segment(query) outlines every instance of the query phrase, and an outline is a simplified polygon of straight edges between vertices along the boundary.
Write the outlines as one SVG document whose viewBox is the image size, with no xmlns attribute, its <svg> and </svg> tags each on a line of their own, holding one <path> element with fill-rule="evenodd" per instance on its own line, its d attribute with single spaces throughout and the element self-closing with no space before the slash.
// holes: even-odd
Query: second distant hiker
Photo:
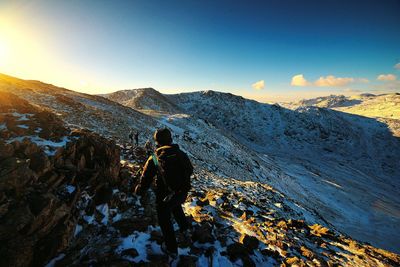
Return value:
<svg viewBox="0 0 400 267">
<path fill-rule="evenodd" d="M 129 138 L 132 144 L 132 145 L 137 147 L 139 142 L 139 133 L 138 131 L 134 131 L 132 130 L 129 135 Z"/>
<path fill-rule="evenodd" d="M 147 191 L 155 176 L 157 177 L 155 189 L 157 214 L 159 223 L 165 242 L 161 248 L 168 254 L 174 258 L 177 254 L 177 243 L 171 218 L 172 213 L 181 231 L 186 232 L 190 227 L 186 218 L 181 205 L 185 202 L 188 192 L 191 188 L 190 177 L 193 172 L 193 167 L 187 155 L 181 150 L 177 144 L 173 144 L 171 133 L 168 129 L 164 128 L 156 131 L 154 135 L 154 139 L 156 143 L 157 149 L 147 161 L 144 167 L 140 182 L 135 189 L 135 194 L 143 194 Z"/>
<path fill-rule="evenodd" d="M 134 136 L 135 140 L 135 144 L 137 148 L 138 147 L 139 141 L 139 133 L 137 130 Z"/>
</svg>

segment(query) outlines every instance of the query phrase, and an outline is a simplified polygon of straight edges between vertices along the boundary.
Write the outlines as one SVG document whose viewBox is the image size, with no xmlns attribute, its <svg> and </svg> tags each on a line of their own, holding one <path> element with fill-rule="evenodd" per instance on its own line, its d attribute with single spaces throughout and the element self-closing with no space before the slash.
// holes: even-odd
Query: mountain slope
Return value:
<svg viewBox="0 0 400 267">
<path fill-rule="evenodd" d="M 258 159 L 268 182 L 278 189 L 294 199 L 304 207 L 317 210 L 325 220 L 341 230 L 363 240 L 396 250 L 399 246 L 399 236 L 393 236 L 399 220 L 400 203 L 397 194 L 400 181 L 394 177 L 400 177 L 400 164 L 399 160 L 400 150 L 399 140 L 389 131 L 387 125 L 377 120 L 316 107 L 302 107 L 294 111 L 275 105 L 263 104 L 230 94 L 208 91 L 165 96 L 193 118 L 198 118 L 210 123 L 226 135 L 236 140 L 258 155 Z"/>
<path fill-rule="evenodd" d="M 130 145 L 116 146 L 114 141 L 85 130 L 69 130 L 59 117 L 43 108 L 32 105 L 12 93 L 0 92 L 0 137 L 0 240 L 2 244 L 0 248 L 0 266 L 186 266 L 272 266 L 282 265 L 359 266 L 397 266 L 400 262 L 398 255 L 360 243 L 312 221 L 313 216 L 272 188 L 262 183 L 225 178 L 196 166 L 192 184 L 193 188 L 184 207 L 193 228 L 192 241 L 185 238 L 178 234 L 180 258 L 172 261 L 161 252 L 160 246 L 162 239 L 160 229 L 157 225 L 152 192 L 142 197 L 131 194 L 138 181 L 143 162 L 147 157 L 142 147 L 132 149 Z"/>
<path fill-rule="evenodd" d="M 79 93 L 55 86 L 37 81 L 31 81 L 23 80 L 2 74 L 0 74 L 0 91 L 13 93 L 35 105 L 44 107 L 56 114 L 68 124 L 72 126 L 87 128 L 100 133 L 106 136 L 115 136 L 127 141 L 130 130 L 135 129 L 143 131 L 147 134 L 151 134 L 149 128 L 155 127 L 156 123 L 152 118 L 141 113 L 101 97 Z"/>
<path fill-rule="evenodd" d="M 231 133 L 246 146 L 274 158 L 276 163 L 290 179 L 272 179 L 272 184 L 282 192 L 292 196 L 304 206 L 317 208 L 325 219 L 340 229 L 356 237 L 384 246 L 385 244 L 394 249 L 398 246 L 399 237 L 393 238 L 393 232 L 400 218 L 400 205 L 397 193 L 400 181 L 394 177 L 400 177 L 400 148 L 399 139 L 393 136 L 385 124 L 372 119 L 314 107 L 304 107 L 293 111 L 274 105 L 268 105 L 247 100 L 237 96 L 210 91 L 194 93 L 171 95 L 170 99 L 187 111 L 209 121 L 220 128 Z M 384 202 L 382 209 L 377 207 L 376 203 Z"/>
<path fill-rule="evenodd" d="M 179 113 L 179 108 L 172 102 L 162 94 L 152 88 L 142 88 L 144 89 L 127 90 L 123 90 L 115 92 L 110 94 L 101 95 L 111 100 L 121 104 L 132 108 L 138 110 L 142 110 L 161 111 L 166 112 Z"/>
<path fill-rule="evenodd" d="M 283 104 L 287 108 L 294 109 L 301 107 L 315 106 L 320 107 L 328 108 L 348 113 L 376 119 L 381 122 L 387 124 L 395 136 L 400 137 L 400 93 L 393 93 L 391 94 L 376 95 L 370 94 L 364 94 L 347 97 L 340 95 L 338 96 L 334 95 L 312 99 L 304 100 L 298 102 Z"/>
<path fill-rule="evenodd" d="M 396 119 L 400 119 L 400 93 L 393 93 L 391 94 L 376 95 L 370 94 L 362 94 L 349 97 L 342 95 L 333 95 L 329 96 L 303 100 L 296 102 L 285 104 L 288 108 L 295 109 L 302 106 L 314 106 L 339 110 L 349 112 L 347 113 L 362 115 L 368 117 L 373 117 L 377 118 L 379 117 Z"/>
<path fill-rule="evenodd" d="M 369 202 L 372 198 L 359 191 L 366 189 L 363 185 L 349 184 L 348 180 L 336 181 L 340 176 L 355 175 L 360 170 L 345 168 L 319 160 L 320 166 L 315 166 L 316 162 L 293 157 L 284 162 L 284 156 L 262 153 L 237 138 L 237 134 L 216 125 L 211 121 L 189 113 L 157 112 L 149 116 L 100 97 L 82 94 L 34 81 L 26 81 L 6 76 L 0 83 L 0 93 L 29 102 L 33 109 L 38 107 L 51 117 L 64 121 L 64 130 L 88 127 L 108 138 L 99 140 L 93 133 L 84 135 L 75 150 L 71 151 L 68 144 L 77 137 L 72 136 L 64 140 L 65 132 L 51 138 L 41 132 L 58 132 L 48 129 L 52 122 L 40 124 L 36 110 L 23 109 L 24 104 L 19 105 L 20 100 L 12 100 L 0 113 L 0 151 L 9 153 L 10 158 L 25 157 L 28 152 L 20 141 L 27 145 L 34 142 L 51 161 L 66 153 L 66 161 L 56 161 L 61 181 L 47 173 L 47 167 L 35 169 L 44 177 L 38 180 L 32 175 L 35 190 L 42 188 L 42 183 L 48 179 L 55 183 L 48 192 L 61 190 L 58 186 L 65 186 L 65 190 L 73 193 L 76 205 L 71 206 L 73 236 L 69 225 L 65 238 L 61 238 L 64 249 L 52 250 L 44 257 L 56 257 L 48 265 L 116 265 L 148 262 L 164 264 L 166 259 L 159 252 L 159 229 L 154 226 L 152 207 L 144 209 L 139 205 L 139 199 L 131 193 L 137 180 L 146 152 L 141 148 L 132 148 L 127 142 L 127 129 L 133 127 L 141 131 L 141 143 L 149 137 L 156 127 L 169 127 L 174 132 L 174 139 L 190 156 L 195 166 L 194 188 L 185 207 L 186 213 L 193 215 L 197 241 L 188 247 L 182 243 L 180 252 L 184 256 L 178 261 L 194 261 L 200 266 L 207 266 L 211 262 L 225 266 L 240 266 L 244 264 L 263 266 L 273 266 L 281 264 L 309 264 L 313 261 L 321 265 L 334 264 L 342 265 L 395 266 L 399 261 L 399 256 L 353 240 L 347 234 L 359 233 L 360 239 L 367 240 L 368 235 L 376 235 L 375 246 L 383 236 L 388 239 L 381 247 L 396 248 L 396 230 L 389 228 L 395 226 L 396 208 L 392 208 L 391 189 L 387 190 L 388 200 L 381 196 L 372 207 L 386 214 L 372 213 L 362 201 Z M 113 171 L 120 168 L 115 166 L 116 154 L 112 153 L 112 168 L 105 161 L 92 161 L 115 149 L 106 139 L 113 139 L 122 144 L 121 170 L 117 177 Z M 12 189 L 0 194 L 0 215 L 4 216 L 3 212 L 9 200 L 15 197 Z M 244 106 L 253 105 L 232 95 L 227 95 L 225 101 L 235 111 L 237 102 L 244 102 Z M 373 222 L 364 220 L 355 225 L 356 218 L 364 218 L 376 214 Z M 332 172 L 328 178 L 322 171 L 329 167 L 341 174 Z M 44 244 L 52 240 L 34 246 L 35 250 L 46 251 Z M 382 190 L 381 183 L 376 183 L 372 193 Z M 67 173 L 75 170 L 81 170 L 80 176 Z M 0 181 L 8 181 L 7 173 L 1 176 Z M 38 190 L 37 194 L 46 196 L 47 192 Z M 24 260 L 31 260 L 29 255 L 23 254 Z M 0 231 L 4 225 L 0 217 Z M 49 205 L 50 211 L 58 207 Z M 20 234 L 30 234 L 23 229 Z M 385 223 L 385 217 L 393 221 Z M 71 189 L 78 186 L 80 190 L 76 191 Z M 385 236 L 384 231 L 393 236 Z M 351 190 L 354 196 L 349 198 Z"/>
</svg>

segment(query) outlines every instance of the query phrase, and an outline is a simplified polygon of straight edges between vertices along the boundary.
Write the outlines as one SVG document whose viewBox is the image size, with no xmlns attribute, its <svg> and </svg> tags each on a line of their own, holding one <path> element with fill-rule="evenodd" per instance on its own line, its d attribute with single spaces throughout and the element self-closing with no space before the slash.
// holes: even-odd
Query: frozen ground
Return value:
<svg viewBox="0 0 400 267">
<path fill-rule="evenodd" d="M 146 90 L 141 90 L 140 97 L 149 100 L 137 110 L 157 110 L 149 116 L 101 97 L 81 94 L 38 82 L 19 80 L 11 83 L 8 77 L 5 82 L 0 79 L 0 90 L 9 91 L 56 114 L 72 127 L 88 128 L 110 138 L 126 142 L 131 129 L 140 130 L 140 144 L 150 137 L 156 127 L 166 126 L 174 130 L 174 138 L 189 155 L 198 168 L 218 177 L 219 181 L 226 180 L 228 184 L 234 181 L 254 182 L 273 187 L 285 197 L 290 205 L 304 211 L 303 216 L 308 221 L 317 221 L 332 229 L 337 230 L 377 246 L 398 252 L 400 236 L 394 227 L 399 224 L 399 186 L 400 168 L 398 139 L 393 136 L 384 122 L 315 107 L 302 107 L 294 111 L 275 105 L 266 105 L 232 95 L 210 91 L 168 96 L 153 92 L 146 96 Z M 160 98 L 163 102 L 162 106 L 154 106 Z M 18 121 L 19 125 L 28 125 L 26 121 Z M 8 126 L 0 122 L 0 129 Z M 18 129 L 36 131 L 40 126 L 32 129 Z M 279 209 L 280 203 L 273 206 Z"/>
</svg>

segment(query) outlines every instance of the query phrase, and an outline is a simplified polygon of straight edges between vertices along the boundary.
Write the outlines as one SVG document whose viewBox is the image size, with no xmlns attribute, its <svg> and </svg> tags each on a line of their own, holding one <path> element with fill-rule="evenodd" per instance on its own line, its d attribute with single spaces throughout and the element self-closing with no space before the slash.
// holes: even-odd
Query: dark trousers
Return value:
<svg viewBox="0 0 400 267">
<path fill-rule="evenodd" d="M 156 203 L 158 220 L 164 239 L 167 249 L 171 252 L 177 253 L 177 243 L 171 219 L 171 215 L 172 213 L 175 219 L 178 224 L 181 231 L 184 231 L 189 228 L 189 225 L 181 205 L 185 202 L 187 195 L 186 191 L 185 193 L 178 193 L 174 196 L 172 200 L 168 202 L 162 202 L 166 194 L 157 194 L 157 198 Z"/>
</svg>

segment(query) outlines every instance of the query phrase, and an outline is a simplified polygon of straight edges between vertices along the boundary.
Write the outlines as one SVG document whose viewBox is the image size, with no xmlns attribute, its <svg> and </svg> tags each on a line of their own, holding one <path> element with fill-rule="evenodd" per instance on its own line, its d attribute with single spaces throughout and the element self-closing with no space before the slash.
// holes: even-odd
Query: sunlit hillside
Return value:
<svg viewBox="0 0 400 267">
<path fill-rule="evenodd" d="M 282 104 L 282 105 L 291 109 L 295 109 L 306 106 L 313 106 L 332 109 L 348 113 L 376 119 L 388 125 L 393 133 L 393 135 L 400 137 L 400 93 L 394 93 L 390 94 L 377 95 L 369 94 L 364 94 L 347 97 L 340 95 L 332 95 L 330 96 L 304 100 L 297 102 Z"/>
</svg>

